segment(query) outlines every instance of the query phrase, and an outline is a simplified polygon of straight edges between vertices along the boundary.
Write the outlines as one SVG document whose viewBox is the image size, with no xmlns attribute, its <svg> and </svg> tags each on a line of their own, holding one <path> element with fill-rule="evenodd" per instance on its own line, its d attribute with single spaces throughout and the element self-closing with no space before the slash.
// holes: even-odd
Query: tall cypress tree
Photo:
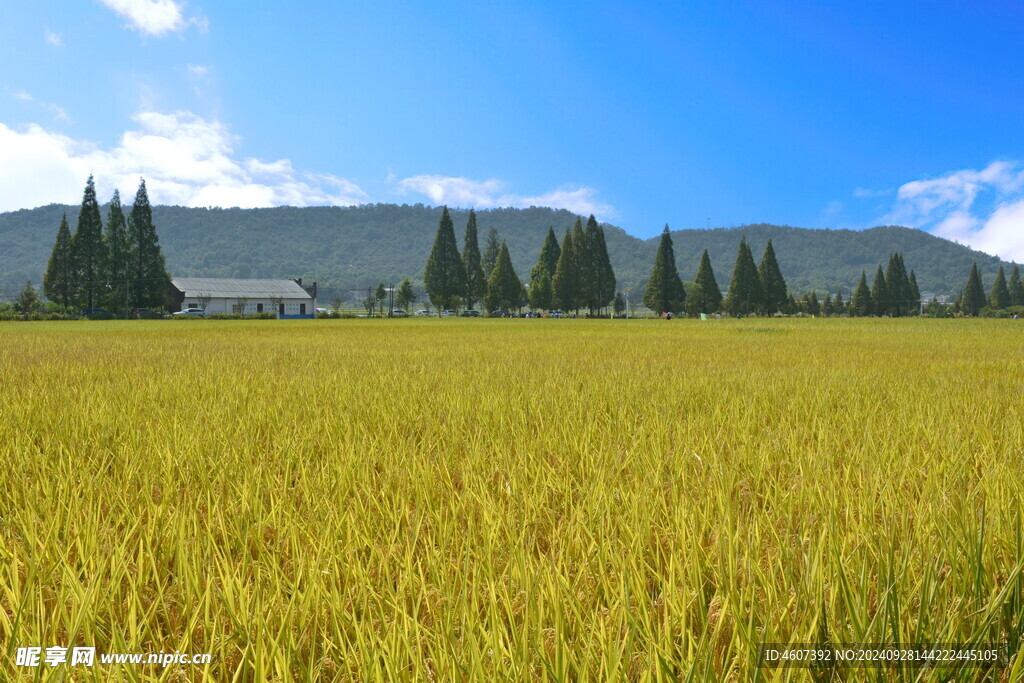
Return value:
<svg viewBox="0 0 1024 683">
<path fill-rule="evenodd" d="M 611 303 L 614 297 L 616 282 L 614 273 L 607 250 L 604 232 L 592 214 L 588 219 L 586 231 L 587 254 L 590 267 L 590 290 L 587 304 L 592 313 L 600 310 Z"/>
<path fill-rule="evenodd" d="M 573 234 L 568 228 L 562 242 L 559 260 L 552 281 L 553 302 L 554 306 L 564 311 L 576 310 L 578 298 L 577 273 L 575 258 L 575 250 L 573 244 Z"/>
<path fill-rule="evenodd" d="M 578 310 L 585 307 L 589 307 L 592 300 L 594 281 L 590 252 L 586 233 L 581 219 L 577 218 L 573 228 L 571 246 L 573 252 L 572 256 L 575 267 L 575 275 L 576 279 L 575 290 L 576 295 L 573 310 Z"/>
<path fill-rule="evenodd" d="M 871 315 L 874 310 L 870 291 L 867 285 L 866 272 L 862 270 L 862 274 L 857 286 L 854 291 L 850 303 L 850 314 L 854 317 L 861 317 Z"/>
<path fill-rule="evenodd" d="M 960 298 L 960 305 L 961 309 L 966 315 L 977 316 L 986 305 L 987 302 L 982 282 L 976 261 L 973 261 L 971 269 L 966 284 Z"/>
<path fill-rule="evenodd" d="M 911 295 L 908 275 L 904 266 L 902 254 L 893 252 L 890 257 L 885 274 L 885 283 L 889 301 L 888 312 L 895 317 L 905 316 L 908 312 Z"/>
<path fill-rule="evenodd" d="M 73 288 L 75 302 L 80 306 L 94 307 L 99 305 L 101 295 L 105 288 L 107 256 L 103 239 L 103 227 L 98 203 L 96 197 L 93 176 L 89 175 L 85 189 L 75 232 L 71 240 L 71 261 L 74 273 Z"/>
<path fill-rule="evenodd" d="M 500 249 L 501 241 L 497 230 L 492 227 L 488 232 L 487 241 L 482 259 L 482 267 L 485 279 L 489 279 L 491 273 L 496 263 Z"/>
<path fill-rule="evenodd" d="M 677 312 L 683 310 L 686 300 L 686 294 L 677 269 L 672 240 L 667 223 L 664 228 L 652 271 L 643 296 L 643 304 L 660 315 L 669 312 Z"/>
<path fill-rule="evenodd" d="M 988 298 L 988 305 L 994 309 L 1003 309 L 1008 308 L 1011 304 L 1012 299 L 1007 285 L 1003 267 L 1000 266 Z"/>
<path fill-rule="evenodd" d="M 432 303 L 439 309 L 454 308 L 465 294 L 466 282 L 465 268 L 457 247 L 453 223 L 445 205 L 440 221 L 434 244 L 426 265 L 424 279 L 425 289 Z"/>
<path fill-rule="evenodd" d="M 730 313 L 747 315 L 761 310 L 764 305 L 764 295 L 757 267 L 754 262 L 751 250 L 745 239 L 741 238 L 735 265 L 727 296 L 723 305 Z"/>
<path fill-rule="evenodd" d="M 475 303 L 482 300 L 487 290 L 487 281 L 484 275 L 478 242 L 477 223 L 475 212 L 471 208 L 466 228 L 462 256 L 463 263 L 466 275 L 466 306 L 471 309 Z"/>
<path fill-rule="evenodd" d="M 531 271 L 531 278 L 538 276 L 541 268 L 548 273 L 549 278 L 554 276 L 557 266 L 561 251 L 560 247 L 554 232 L 553 227 L 549 227 L 549 230 L 539 256 L 537 264 Z"/>
<path fill-rule="evenodd" d="M 844 301 L 842 296 L 841 291 L 837 291 L 833 304 L 834 311 L 836 315 L 841 315 L 845 313 L 846 309 L 846 305 Z"/>
<path fill-rule="evenodd" d="M 62 218 L 44 277 L 43 284 L 43 289 L 47 298 L 57 303 L 66 311 L 70 306 L 72 301 L 74 272 L 72 260 L 71 245 L 72 238 L 65 213 Z"/>
<path fill-rule="evenodd" d="M 910 301 L 909 304 L 910 308 L 909 313 L 912 315 L 916 314 L 920 311 L 921 295 L 917 281 L 915 272 L 911 270 L 908 277 L 908 281 Z"/>
<path fill-rule="evenodd" d="M 1011 273 L 1008 287 L 1011 298 L 1011 305 L 1016 306 L 1024 306 L 1024 283 L 1022 283 L 1021 277 L 1018 266 L 1015 264 Z"/>
<path fill-rule="evenodd" d="M 536 310 L 546 310 L 552 308 L 553 304 L 552 279 L 556 271 L 561 251 L 557 240 L 554 234 L 553 227 L 550 228 L 539 256 L 537 264 L 531 269 L 529 291 L 530 307 Z"/>
<path fill-rule="evenodd" d="M 127 306 L 128 285 L 131 262 L 131 246 L 128 235 L 127 223 L 120 200 L 119 191 L 115 189 L 109 208 L 104 238 L 108 260 L 107 271 L 109 289 L 106 298 L 106 304 L 110 310 L 125 314 Z"/>
<path fill-rule="evenodd" d="M 877 268 L 874 280 L 872 284 L 871 293 L 872 306 L 873 310 L 876 315 L 886 315 L 890 313 L 891 300 L 886 280 L 880 264 Z"/>
<path fill-rule="evenodd" d="M 702 254 L 695 279 L 693 288 L 688 297 L 690 312 L 694 314 L 707 313 L 714 313 L 719 309 L 722 299 L 722 295 L 713 272 L 713 268 L 706 248 Z"/>
<path fill-rule="evenodd" d="M 128 219 L 128 232 L 130 247 L 129 294 L 136 307 L 160 308 L 166 304 L 170 280 L 152 216 L 152 208 L 150 204 L 144 180 L 141 180 Z"/>
<path fill-rule="evenodd" d="M 770 315 L 782 310 L 785 305 L 787 297 L 787 287 L 778 264 L 771 240 L 769 239 L 763 254 L 758 271 L 763 291 L 765 311 Z"/>
<path fill-rule="evenodd" d="M 494 268 L 488 282 L 488 290 L 484 301 L 489 313 L 501 309 L 510 310 L 520 308 L 523 297 L 523 286 L 514 270 L 506 243 L 503 242 Z"/>
<path fill-rule="evenodd" d="M 543 311 L 551 309 L 553 305 L 553 297 L 551 277 L 548 275 L 547 271 L 542 269 L 537 276 L 532 279 L 529 290 L 529 301 L 530 307 L 536 311 Z"/>
</svg>

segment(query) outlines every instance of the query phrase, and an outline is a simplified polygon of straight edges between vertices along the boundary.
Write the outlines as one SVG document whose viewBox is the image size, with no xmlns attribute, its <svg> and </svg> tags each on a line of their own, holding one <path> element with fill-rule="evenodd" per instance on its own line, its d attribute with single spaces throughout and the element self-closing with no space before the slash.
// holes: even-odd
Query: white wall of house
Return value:
<svg viewBox="0 0 1024 683">
<path fill-rule="evenodd" d="M 287 298 L 281 299 L 279 303 L 283 303 L 285 307 L 284 315 L 314 314 L 314 301 L 311 297 L 302 299 L 291 299 Z M 228 298 L 211 298 L 205 309 L 206 314 L 226 314 L 237 313 L 236 307 L 239 303 L 238 299 Z M 280 313 L 275 304 L 268 299 L 247 299 L 244 312 L 247 316 L 261 311 L 269 313 Z M 202 308 L 202 302 L 196 297 L 186 295 L 182 304 L 182 308 Z M 306 310 L 302 310 L 304 304 Z"/>
</svg>

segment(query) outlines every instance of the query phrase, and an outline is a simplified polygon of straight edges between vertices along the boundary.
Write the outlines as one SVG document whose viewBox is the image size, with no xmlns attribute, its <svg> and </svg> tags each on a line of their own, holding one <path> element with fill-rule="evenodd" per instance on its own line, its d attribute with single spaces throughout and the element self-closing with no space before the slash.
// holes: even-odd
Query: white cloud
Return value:
<svg viewBox="0 0 1024 683">
<path fill-rule="evenodd" d="M 57 48 L 63 46 L 63 41 L 61 36 L 48 28 L 44 28 L 44 39 L 46 43 Z"/>
<path fill-rule="evenodd" d="M 898 189 L 896 202 L 892 209 L 880 222 L 921 228 L 939 236 L 965 244 L 975 249 L 1007 259 L 1024 262 L 1024 168 L 1020 162 L 1002 160 L 993 162 L 982 170 L 966 169 L 951 172 L 936 178 L 908 182 Z"/>
<path fill-rule="evenodd" d="M 35 104 L 51 112 L 56 120 L 67 122 L 71 120 L 66 111 L 61 107 L 57 105 L 38 100 L 34 96 L 23 90 L 18 90 L 13 93 L 14 98 L 24 102 Z"/>
<path fill-rule="evenodd" d="M 20 132 L 0 124 L 0 203 L 0 212 L 55 202 L 78 203 L 86 176 L 94 173 L 101 198 L 109 197 L 116 186 L 126 198 L 133 196 L 140 176 L 145 178 L 153 203 L 190 206 L 261 207 L 284 205 L 355 205 L 369 200 L 365 192 L 353 182 L 332 175 L 296 171 L 288 159 L 267 162 L 256 159 L 236 159 L 233 149 L 238 139 L 220 122 L 208 121 L 185 110 L 168 114 L 147 111 L 136 115 L 137 129 L 124 132 L 117 146 L 107 149 L 32 125 Z"/>
<path fill-rule="evenodd" d="M 146 34 L 160 36 L 170 32 L 182 31 L 190 25 L 196 25 L 202 33 L 209 29 L 206 17 L 185 19 L 184 12 L 185 3 L 172 0 L 100 0 L 101 3 L 128 21 L 128 27 Z"/>
<path fill-rule="evenodd" d="M 586 187 L 576 187 L 560 189 L 534 196 L 527 196 L 504 192 L 506 184 L 498 179 L 474 180 L 465 178 L 436 175 L 419 175 L 399 180 L 396 185 L 401 193 L 412 191 L 426 196 L 434 203 L 466 208 L 488 208 L 505 207 L 524 208 L 535 206 L 566 209 L 575 213 L 585 215 L 592 214 L 606 218 L 615 216 L 614 208 L 596 199 L 596 190 Z M 394 175 L 389 173 L 389 182 L 394 180 Z"/>
</svg>

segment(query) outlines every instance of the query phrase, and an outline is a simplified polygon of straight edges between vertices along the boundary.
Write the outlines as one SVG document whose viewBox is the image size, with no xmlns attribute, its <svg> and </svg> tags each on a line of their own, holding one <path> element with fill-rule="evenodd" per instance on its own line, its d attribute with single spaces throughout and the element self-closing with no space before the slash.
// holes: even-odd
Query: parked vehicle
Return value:
<svg viewBox="0 0 1024 683">
<path fill-rule="evenodd" d="M 187 308 L 173 314 L 175 316 L 188 316 L 205 317 L 205 310 L 198 308 Z"/>
<path fill-rule="evenodd" d="M 400 309 L 393 309 L 391 313 L 391 317 L 408 317 L 408 313 L 404 310 Z"/>
<path fill-rule="evenodd" d="M 159 313 L 147 308 L 135 308 L 130 313 L 130 317 L 138 319 L 161 319 L 163 316 Z"/>
<path fill-rule="evenodd" d="M 463 317 L 481 317 L 481 314 L 478 310 L 469 309 L 462 312 L 461 315 Z"/>
<path fill-rule="evenodd" d="M 489 313 L 490 317 L 498 317 L 500 318 L 509 317 L 509 312 L 504 310 L 496 310 Z"/>
<path fill-rule="evenodd" d="M 427 309 L 417 310 L 414 314 L 416 316 L 423 316 L 425 317 L 436 316 L 436 313 L 434 311 Z"/>
<path fill-rule="evenodd" d="M 456 311 L 449 309 L 447 309 L 442 311 L 441 316 L 455 316 L 457 315 Z"/>
</svg>

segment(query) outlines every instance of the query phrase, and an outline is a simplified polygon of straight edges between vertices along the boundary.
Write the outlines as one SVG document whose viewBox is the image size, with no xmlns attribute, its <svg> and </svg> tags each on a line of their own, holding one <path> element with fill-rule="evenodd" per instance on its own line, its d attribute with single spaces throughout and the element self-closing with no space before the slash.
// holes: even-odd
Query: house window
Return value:
<svg viewBox="0 0 1024 683">
<path fill-rule="evenodd" d="M 305 315 L 306 313 L 306 303 L 302 303 L 298 306 L 300 306 L 300 315 Z"/>
<path fill-rule="evenodd" d="M 188 303 L 187 305 L 186 303 L 186 308 L 198 308 L 198 304 L 196 303 Z"/>
<path fill-rule="evenodd" d="M 264 311 L 264 304 L 262 303 L 257 303 L 256 305 L 258 314 L 259 313 L 263 313 Z"/>
</svg>

